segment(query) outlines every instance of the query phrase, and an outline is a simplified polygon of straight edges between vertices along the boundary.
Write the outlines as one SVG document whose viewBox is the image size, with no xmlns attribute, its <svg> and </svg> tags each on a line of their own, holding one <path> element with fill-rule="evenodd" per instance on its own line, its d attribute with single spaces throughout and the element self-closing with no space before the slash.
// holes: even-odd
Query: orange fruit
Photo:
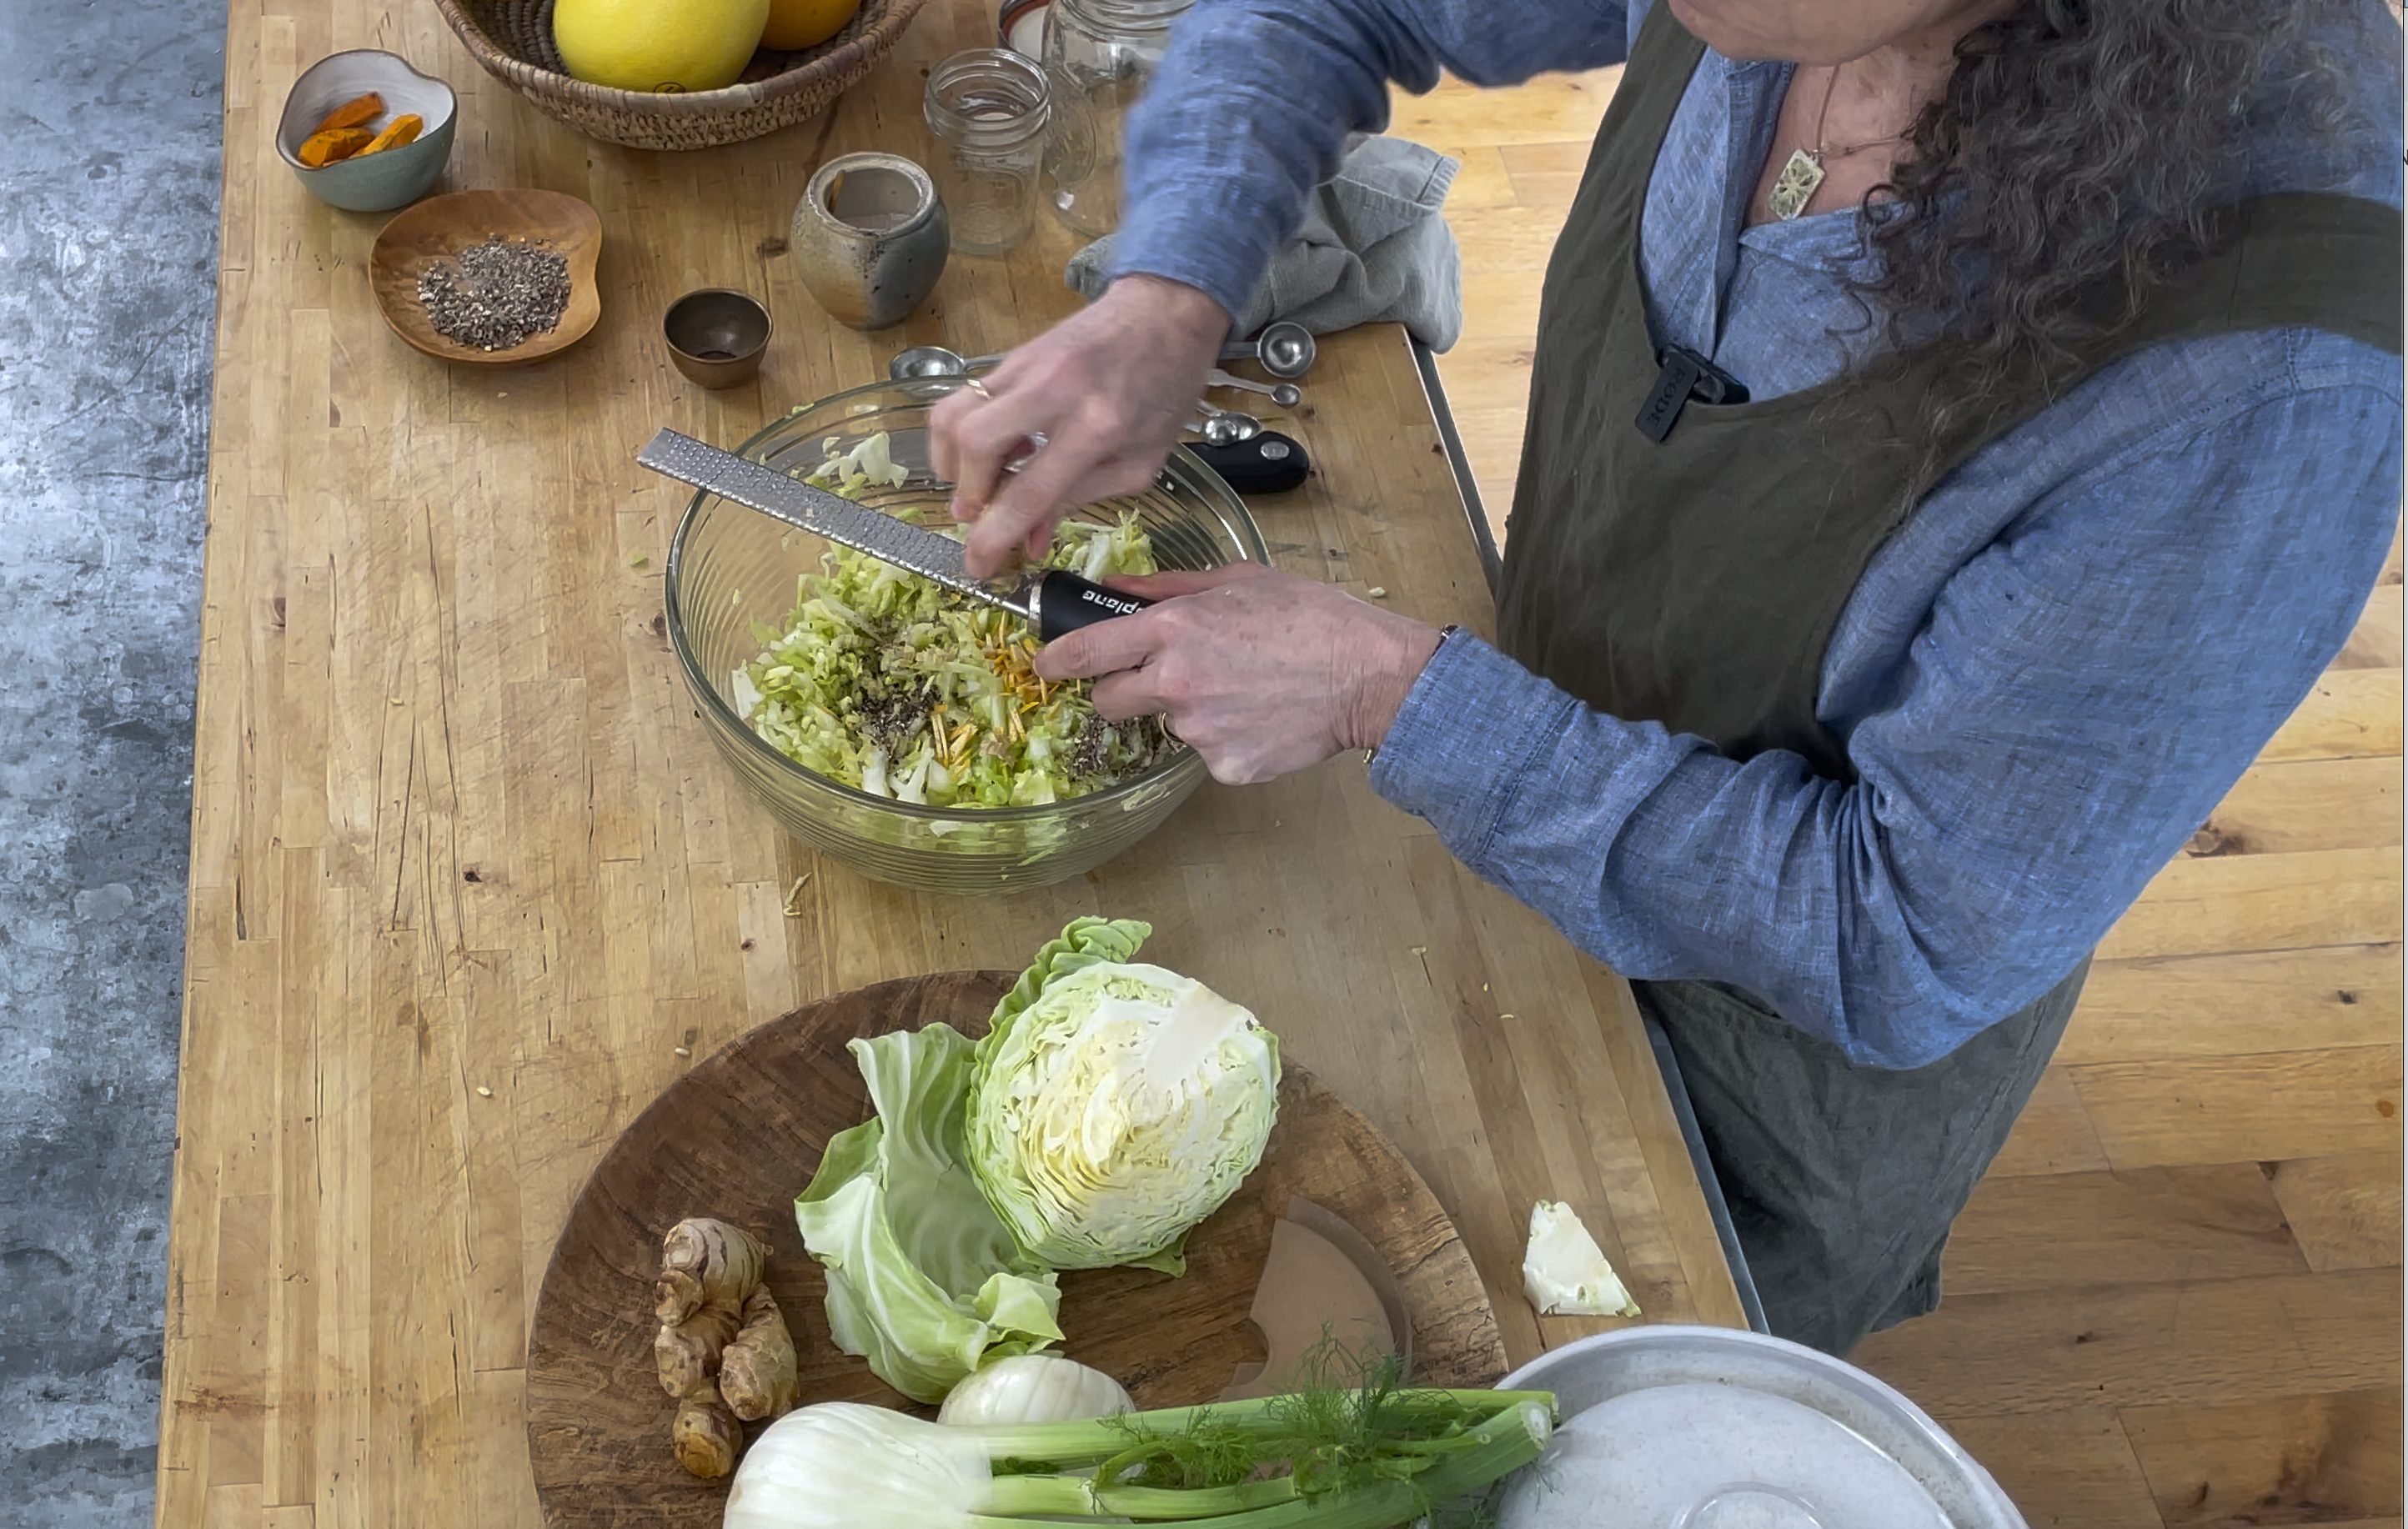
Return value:
<svg viewBox="0 0 2408 1529">
<path fill-rule="evenodd" d="M 790 50 L 814 47 L 833 37 L 856 13 L 862 0 L 770 0 L 768 17 L 760 40 L 763 48 Z"/>
</svg>

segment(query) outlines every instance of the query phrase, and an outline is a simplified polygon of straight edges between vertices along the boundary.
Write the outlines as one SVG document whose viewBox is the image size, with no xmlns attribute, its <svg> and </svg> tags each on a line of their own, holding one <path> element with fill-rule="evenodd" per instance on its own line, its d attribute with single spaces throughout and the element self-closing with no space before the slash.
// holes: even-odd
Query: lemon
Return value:
<svg viewBox="0 0 2408 1529">
<path fill-rule="evenodd" d="M 770 0 L 557 0 L 553 19 L 554 39 L 571 76 L 588 82 L 635 91 L 671 93 L 719 89 L 736 81 L 760 41 Z"/>
<path fill-rule="evenodd" d="M 779 50 L 797 50 L 816 46 L 834 36 L 858 10 L 861 0 L 770 0 L 767 21 L 761 36 L 762 47 Z"/>
</svg>

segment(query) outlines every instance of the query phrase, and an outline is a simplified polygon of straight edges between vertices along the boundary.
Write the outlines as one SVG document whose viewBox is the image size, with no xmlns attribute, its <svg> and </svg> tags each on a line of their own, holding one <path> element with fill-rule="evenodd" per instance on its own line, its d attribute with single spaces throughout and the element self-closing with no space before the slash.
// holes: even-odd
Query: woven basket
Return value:
<svg viewBox="0 0 2408 1529">
<path fill-rule="evenodd" d="M 480 66 L 544 112 L 588 137 L 650 150 L 718 147 L 756 137 L 814 116 L 864 77 L 901 36 L 924 0 L 863 0 L 858 12 L 834 38 L 813 49 L 793 52 L 758 50 L 738 83 L 719 90 L 683 93 L 647 93 L 586 83 L 567 76 L 552 40 L 552 0 L 435 0 L 444 18 Z"/>
</svg>

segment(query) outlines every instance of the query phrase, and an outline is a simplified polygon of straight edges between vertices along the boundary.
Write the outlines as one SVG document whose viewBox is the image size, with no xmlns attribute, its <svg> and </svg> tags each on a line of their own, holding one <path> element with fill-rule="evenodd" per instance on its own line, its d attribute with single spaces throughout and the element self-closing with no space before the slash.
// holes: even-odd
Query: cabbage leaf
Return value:
<svg viewBox="0 0 2408 1529">
<path fill-rule="evenodd" d="M 796 1219 L 807 1249 L 827 1268 L 827 1310 L 832 1336 L 842 1351 L 867 1357 L 879 1378 L 917 1401 L 935 1402 L 986 1359 L 1035 1351 L 1059 1340 L 1059 1293 L 1053 1272 L 1028 1256 L 991 1209 L 963 1152 L 965 1103 L 974 1053 L 970 1041 L 945 1024 L 932 1024 L 915 1033 L 898 1032 L 850 1042 L 878 1114 L 831 1139 L 812 1180 L 796 1201 Z"/>
<path fill-rule="evenodd" d="M 1010 1022 L 1033 1002 L 1047 983 L 1100 962 L 1128 962 L 1152 932 L 1151 923 L 1130 920 L 1109 920 L 1089 916 L 1074 919 L 1060 935 L 1037 950 L 1030 965 L 991 1013 L 989 1037 L 980 1045 L 982 1053 L 998 1044 L 996 1033 L 1008 1028 Z"/>
</svg>

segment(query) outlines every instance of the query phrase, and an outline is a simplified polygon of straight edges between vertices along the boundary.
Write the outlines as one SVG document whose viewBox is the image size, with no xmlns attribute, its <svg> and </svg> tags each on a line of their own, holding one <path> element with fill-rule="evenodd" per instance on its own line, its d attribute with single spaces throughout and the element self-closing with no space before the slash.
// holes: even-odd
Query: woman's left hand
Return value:
<svg viewBox="0 0 2408 1529">
<path fill-rule="evenodd" d="M 1035 659 L 1036 671 L 1047 679 L 1094 678 L 1093 705 L 1110 722 L 1160 713 L 1177 736 L 1197 750 L 1214 778 L 1228 784 L 1262 781 L 1308 766 L 1342 750 L 1377 747 L 1440 639 L 1437 630 L 1318 583 L 1246 562 L 1206 572 L 1180 572 L 1111 579 L 1112 587 L 1160 601 L 1156 606 L 1067 635 L 1044 648 Z"/>
</svg>

